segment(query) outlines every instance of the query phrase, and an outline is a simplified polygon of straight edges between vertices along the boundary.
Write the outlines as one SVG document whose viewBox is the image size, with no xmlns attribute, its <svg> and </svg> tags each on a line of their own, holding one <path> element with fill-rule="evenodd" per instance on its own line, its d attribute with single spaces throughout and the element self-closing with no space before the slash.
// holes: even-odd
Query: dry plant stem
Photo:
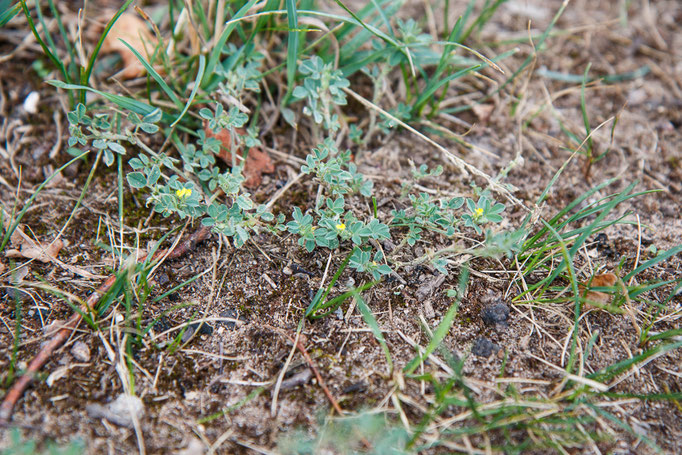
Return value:
<svg viewBox="0 0 682 455">
<path fill-rule="evenodd" d="M 8 425 L 15 405 L 29 386 L 35 375 L 50 358 L 55 350 L 64 343 L 79 324 L 82 318 L 81 313 L 75 313 L 66 323 L 40 351 L 30 363 L 26 371 L 14 384 L 7 393 L 0 407 L 0 427 Z M 153 255 L 153 260 L 159 259 L 165 255 L 169 259 L 177 258 L 185 254 L 201 241 L 207 238 L 210 232 L 210 228 L 203 226 L 195 232 L 181 244 L 171 251 L 163 250 L 158 251 Z M 111 275 L 106 280 L 97 290 L 90 295 L 86 302 L 86 307 L 82 312 L 90 312 L 94 311 L 99 300 L 111 287 L 116 282 L 116 275 Z M 147 256 L 145 255 L 139 258 L 138 262 L 145 260 Z"/>
<path fill-rule="evenodd" d="M 316 377 L 318 383 L 330 402 L 333 408 L 337 411 L 340 416 L 345 415 L 342 409 L 327 387 L 320 373 L 312 359 L 303 345 L 300 341 L 296 341 L 284 331 L 274 326 L 265 325 L 270 329 L 280 334 L 296 346 L 301 353 Z"/>
</svg>

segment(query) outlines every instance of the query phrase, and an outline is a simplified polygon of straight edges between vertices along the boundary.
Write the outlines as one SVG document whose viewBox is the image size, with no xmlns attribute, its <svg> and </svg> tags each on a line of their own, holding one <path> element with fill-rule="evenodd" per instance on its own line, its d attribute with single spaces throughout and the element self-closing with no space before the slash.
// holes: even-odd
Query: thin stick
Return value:
<svg viewBox="0 0 682 455">
<path fill-rule="evenodd" d="M 32 381 L 36 374 L 47 362 L 51 357 L 54 351 L 66 341 L 82 320 L 82 313 L 94 311 L 101 297 L 109 290 L 116 280 L 115 274 L 108 277 L 100 287 L 88 297 L 84 311 L 74 313 L 66 323 L 40 351 L 31 362 L 23 375 L 18 379 L 7 393 L 0 407 L 0 427 L 8 425 L 11 418 L 14 406 L 21 397 Z M 166 258 L 175 259 L 187 253 L 198 243 L 208 237 L 211 230 L 207 227 L 203 226 L 195 232 L 181 244 L 170 251 L 164 250 L 157 251 L 152 260 L 160 258 L 167 254 Z M 146 260 L 146 255 L 141 257 L 138 261 Z"/>
<path fill-rule="evenodd" d="M 266 325 L 266 327 L 278 333 L 287 339 L 298 348 L 301 353 L 316 377 L 318 383 L 330 402 L 333 408 L 337 411 L 340 416 L 345 415 L 342 409 L 327 387 L 322 377 L 312 359 L 303 345 L 300 341 L 296 341 L 283 330 L 273 326 Z"/>
</svg>

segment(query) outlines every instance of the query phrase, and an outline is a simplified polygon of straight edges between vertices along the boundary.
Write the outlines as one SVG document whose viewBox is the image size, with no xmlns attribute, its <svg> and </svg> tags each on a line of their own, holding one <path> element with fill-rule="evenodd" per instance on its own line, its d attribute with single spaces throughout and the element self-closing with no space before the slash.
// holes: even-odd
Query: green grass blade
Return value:
<svg viewBox="0 0 682 455">
<path fill-rule="evenodd" d="M 197 92 L 200 86 L 200 83 L 203 77 L 206 65 L 206 60 L 204 55 L 199 55 L 199 66 L 195 80 L 193 88 L 186 104 L 185 105 L 183 110 L 178 117 L 170 126 L 173 127 L 181 120 L 188 110 L 193 102 Z"/>
<path fill-rule="evenodd" d="M 178 106 L 182 106 L 182 103 L 174 92 L 167 84 L 164 79 L 153 67 L 137 50 L 124 40 L 119 39 L 135 56 L 140 62 L 146 70 L 151 77 L 158 83 L 160 87 L 164 92 L 169 97 L 172 102 Z"/>
<path fill-rule="evenodd" d="M 60 59 L 51 52 L 47 45 L 38 32 L 37 29 L 26 4 L 26 0 L 21 0 L 20 4 L 32 32 L 37 41 L 47 56 L 59 70 L 64 78 L 65 81 L 69 83 L 72 82 L 65 68 Z"/>
<path fill-rule="evenodd" d="M 628 424 L 611 413 L 605 410 L 601 407 L 595 405 L 591 403 L 585 403 L 588 407 L 598 414 L 622 428 L 631 434 L 634 438 L 640 438 L 648 445 L 659 454 L 664 452 L 649 438 L 640 432 L 637 432 Z"/>
<path fill-rule="evenodd" d="M 57 169 L 40 185 L 36 189 L 31 196 L 26 202 L 21 212 L 19 213 L 14 221 L 10 223 L 5 233 L 1 244 L 0 245 L 0 252 L 3 252 L 11 236 L 19 225 L 23 217 L 28 210 L 35 199 L 40 193 L 43 188 L 66 168 L 70 165 L 84 157 L 92 151 L 88 150 L 69 161 Z"/>
<path fill-rule="evenodd" d="M 656 264 L 682 252 L 682 245 L 678 245 L 666 251 L 647 261 L 623 277 L 623 281 L 627 281 L 632 277 Z"/>
<path fill-rule="evenodd" d="M 238 21 L 242 19 L 246 14 L 259 0 L 251 0 L 242 6 L 227 24 L 217 41 L 215 46 L 211 52 L 205 71 L 205 77 L 202 81 L 201 85 L 204 87 L 208 85 L 214 73 L 216 65 L 218 64 L 225 45 L 232 32 L 235 28 Z"/>
<path fill-rule="evenodd" d="M 439 81 L 438 82 L 427 87 L 425 89 L 416 101 L 415 101 L 413 109 L 414 112 L 419 112 L 432 97 L 436 91 L 446 84 L 453 80 L 457 79 L 473 71 L 479 70 L 485 67 L 485 65 L 477 64 L 458 71 Z"/>
<path fill-rule="evenodd" d="M 508 0 L 498 0 L 493 4 L 488 6 L 486 1 L 486 7 L 480 13 L 476 19 L 469 27 L 459 39 L 460 43 L 461 42 L 465 41 L 476 28 L 481 29 L 490 19 L 494 14 L 501 4 L 505 3 Z"/>
<path fill-rule="evenodd" d="M 134 0 L 127 0 L 109 21 L 105 27 L 101 36 L 96 44 L 88 61 L 88 65 L 81 74 L 80 84 L 85 86 L 88 85 L 90 77 L 94 68 L 94 65 L 103 44 L 104 40 L 117 20 L 133 1 Z M 85 102 L 85 93 L 81 91 L 81 102 Z"/>
<path fill-rule="evenodd" d="M 370 328 L 374 336 L 380 344 L 384 352 L 390 372 L 393 372 L 393 364 L 389 349 L 379 326 L 373 314 L 359 293 L 355 298 L 358 308 L 365 322 Z"/>
<path fill-rule="evenodd" d="M 575 353 L 577 346 L 577 342 L 579 329 L 579 325 L 582 303 L 577 283 L 576 275 L 573 264 L 573 259 L 576 251 L 569 251 L 557 231 L 553 229 L 550 225 L 543 220 L 543 222 L 557 240 L 560 246 L 563 257 L 562 264 L 566 264 L 568 270 L 571 287 L 573 292 L 574 310 L 574 325 L 572 331 L 572 340 L 570 353 L 566 368 L 567 372 L 571 374 L 575 360 Z M 549 284 L 553 281 L 550 274 Z"/>
<path fill-rule="evenodd" d="M 55 5 L 54 0 L 48 0 L 49 7 L 53 15 L 56 20 L 60 33 L 63 42 L 66 48 L 70 58 L 69 69 L 71 71 L 75 71 L 75 66 L 76 58 L 74 50 L 64 26 L 61 15 Z"/>
<path fill-rule="evenodd" d="M 287 90 L 282 103 L 283 107 L 287 104 L 295 85 L 295 78 L 298 66 L 297 64 L 299 45 L 298 19 L 296 5 L 296 0 L 285 0 L 287 13 L 287 20 L 289 29 L 287 43 L 287 68 Z"/>
<path fill-rule="evenodd" d="M 581 85 L 580 105 L 587 141 L 587 148 L 588 160 L 591 160 L 592 156 L 593 146 L 593 142 L 591 134 L 591 130 L 588 113 L 587 112 L 585 96 L 585 89 L 591 64 L 590 62 L 586 67 Z"/>
<path fill-rule="evenodd" d="M 97 94 L 109 101 L 126 110 L 131 111 L 143 116 L 152 112 L 157 108 L 129 97 L 104 92 L 86 86 L 74 84 L 67 84 L 60 81 L 53 80 L 47 82 L 56 87 L 69 90 L 86 90 Z M 163 112 L 163 122 L 172 123 L 172 118 L 167 114 Z"/>
<path fill-rule="evenodd" d="M 671 343 L 662 343 L 642 353 L 613 364 L 585 377 L 601 382 L 605 382 L 610 379 L 629 369 L 633 366 L 642 362 L 650 357 L 668 352 L 682 347 L 682 341 L 679 341 Z"/>
<path fill-rule="evenodd" d="M 11 7 L 0 13 L 0 27 L 5 25 L 21 11 L 21 5 L 19 2 Z"/>
<path fill-rule="evenodd" d="M 423 354 L 415 356 L 404 368 L 403 371 L 406 374 L 410 374 L 441 344 L 448 332 L 457 313 L 460 301 L 465 292 L 469 274 L 469 269 L 465 266 L 461 272 L 457 294 L 452 304 L 443 318 L 433 335 Z"/>
<path fill-rule="evenodd" d="M 355 21 L 355 24 L 362 27 L 375 36 L 389 43 L 400 50 L 400 52 L 404 54 L 408 60 L 413 74 L 415 74 L 415 70 L 412 56 L 407 46 L 399 42 L 379 29 L 368 24 L 367 24 L 339 0 L 334 0 L 336 4 L 346 11 Z M 330 17 L 335 15 L 328 14 Z M 311 11 L 306 11 L 307 13 L 311 13 Z M 340 19 L 342 17 L 336 16 Z M 325 13 L 320 15 L 326 15 Z M 347 18 L 343 19 L 347 21 Z"/>
</svg>

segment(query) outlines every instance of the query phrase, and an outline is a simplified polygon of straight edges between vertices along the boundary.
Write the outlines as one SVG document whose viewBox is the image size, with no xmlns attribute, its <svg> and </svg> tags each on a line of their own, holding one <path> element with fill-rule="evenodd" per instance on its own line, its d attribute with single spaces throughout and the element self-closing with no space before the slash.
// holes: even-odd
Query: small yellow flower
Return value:
<svg viewBox="0 0 682 455">
<path fill-rule="evenodd" d="M 315 231 L 317 228 L 317 226 L 313 226 L 311 229 L 311 231 Z"/>
<path fill-rule="evenodd" d="M 346 227 L 345 223 L 340 223 L 336 225 L 336 229 L 340 231 L 342 231 L 346 229 Z"/>
<path fill-rule="evenodd" d="M 187 197 L 191 196 L 192 192 L 192 190 L 188 188 L 182 188 L 176 191 L 176 196 L 181 199 Z"/>
<path fill-rule="evenodd" d="M 476 210 L 476 214 L 477 216 L 481 216 L 483 213 L 484 209 L 482 208 L 477 208 Z"/>
</svg>

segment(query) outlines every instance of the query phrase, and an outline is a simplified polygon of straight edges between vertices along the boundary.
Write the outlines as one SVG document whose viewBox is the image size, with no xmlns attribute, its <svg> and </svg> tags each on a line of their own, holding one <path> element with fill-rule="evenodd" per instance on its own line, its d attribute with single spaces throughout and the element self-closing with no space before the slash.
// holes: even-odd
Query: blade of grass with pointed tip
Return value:
<svg viewBox="0 0 682 455">
<path fill-rule="evenodd" d="M 504 3 L 509 0 L 498 0 L 494 4 L 488 5 L 486 1 L 486 7 L 481 11 L 476 19 L 469 27 L 459 39 L 460 43 L 464 41 L 468 38 L 475 28 L 481 28 L 488 22 L 500 5 Z"/>
<path fill-rule="evenodd" d="M 69 71 L 73 71 L 75 74 L 75 63 L 77 60 L 74 51 L 73 47 L 69 39 L 63 23 L 62 18 L 58 10 L 55 5 L 54 0 L 48 0 L 48 4 L 51 11 L 59 29 L 62 40 L 67 50 L 69 57 Z"/>
<path fill-rule="evenodd" d="M 417 99 L 414 104 L 413 111 L 420 112 L 420 111 L 432 97 L 436 91 L 446 84 L 453 80 L 457 79 L 471 72 L 484 68 L 484 65 L 477 64 L 458 71 L 441 80 L 436 83 L 426 87 L 425 89 Z"/>
<path fill-rule="evenodd" d="M 134 55 L 143 66 L 149 75 L 157 82 L 159 86 L 170 99 L 175 104 L 179 107 L 182 103 L 172 89 L 167 84 L 164 79 L 142 55 L 132 46 L 124 40 L 119 38 L 119 39 Z"/>
<path fill-rule="evenodd" d="M 393 372 L 393 364 L 389 349 L 379 326 L 373 314 L 359 293 L 355 298 L 357 306 L 366 324 L 368 325 L 374 336 L 383 349 L 390 372 Z"/>
<path fill-rule="evenodd" d="M 203 77 L 206 65 L 206 61 L 204 55 L 199 55 L 199 66 L 193 87 L 187 102 L 185 105 L 183 110 L 178 117 L 170 126 L 173 127 L 181 120 L 186 113 L 190 107 L 193 101 L 200 86 L 200 83 Z"/>
<path fill-rule="evenodd" d="M 6 24 L 21 11 L 21 5 L 19 2 L 14 5 L 1 13 L 0 14 L 0 28 Z"/>
<path fill-rule="evenodd" d="M 582 303 L 577 283 L 576 273 L 574 269 L 573 260 L 575 252 L 568 250 L 566 245 L 557 231 L 552 228 L 553 227 L 543 220 L 542 221 L 551 233 L 557 240 L 560 246 L 563 257 L 562 264 L 566 264 L 569 275 L 570 286 L 573 292 L 574 310 L 574 325 L 572 331 L 572 337 L 571 348 L 568 361 L 565 369 L 569 375 L 572 371 L 575 360 L 575 356 L 578 338 L 580 315 L 582 307 Z M 552 282 L 551 274 L 548 282 Z"/>
<path fill-rule="evenodd" d="M 490 99 L 504 89 L 510 83 L 533 62 L 536 57 L 536 52 L 531 53 L 510 77 L 505 80 L 502 84 L 493 91 L 476 102 L 475 104 L 480 104 Z M 557 12 L 553 17 L 548 27 L 540 36 L 538 42 L 534 45 L 535 49 L 539 49 L 550 35 L 550 33 L 565 10 L 570 0 L 564 0 L 561 6 Z M 455 113 L 471 109 L 474 105 L 465 105 L 442 111 L 448 113 Z"/>
<path fill-rule="evenodd" d="M 356 24 L 364 28 L 371 33 L 376 36 L 391 44 L 400 50 L 400 52 L 404 54 L 408 60 L 412 73 L 415 74 L 415 70 L 411 54 L 407 46 L 397 41 L 392 37 L 383 32 L 377 28 L 373 27 L 366 23 L 344 4 L 339 0 L 334 0 L 334 2 L 347 12 L 356 22 Z"/>
<path fill-rule="evenodd" d="M 297 15 L 296 0 L 285 0 L 287 15 L 287 21 L 289 30 L 287 40 L 287 64 L 286 68 L 287 76 L 287 89 L 284 98 L 282 102 L 282 106 L 286 106 L 294 88 L 295 82 L 295 78 L 298 66 L 297 65 L 299 46 L 298 16 Z"/>
<path fill-rule="evenodd" d="M 642 271 L 647 269 L 658 263 L 682 252 L 682 245 L 678 245 L 666 251 L 647 261 L 623 277 L 623 282 L 628 280 Z"/>
<path fill-rule="evenodd" d="M 663 453 L 663 451 L 648 437 L 640 432 L 636 431 L 628 424 L 611 413 L 607 411 L 601 407 L 588 402 L 584 404 L 591 409 L 596 413 L 604 417 L 608 420 L 614 423 L 624 429 L 637 439 L 641 439 L 648 445 L 658 453 Z"/>
<path fill-rule="evenodd" d="M 57 58 L 50 50 L 38 32 L 37 29 L 26 4 L 26 0 L 21 0 L 20 4 L 28 23 L 31 30 L 36 40 L 39 44 L 48 58 L 52 61 L 62 74 L 66 82 L 71 82 L 70 78 L 65 68 L 60 59 Z"/>
<path fill-rule="evenodd" d="M 209 84 L 210 80 L 214 73 L 215 68 L 219 61 L 225 45 L 236 25 L 237 21 L 241 20 L 246 14 L 259 0 L 251 0 L 242 6 L 227 24 L 217 41 L 215 46 L 211 52 L 207 64 L 205 72 L 205 79 L 202 80 L 201 84 L 202 88 Z"/>
<path fill-rule="evenodd" d="M 80 84 L 86 86 L 88 85 L 90 77 L 94 68 L 94 65 L 106 37 L 113 26 L 118 19 L 133 1 L 134 0 L 127 0 L 117 11 L 104 28 L 103 32 L 96 44 L 88 61 L 88 64 L 84 71 L 82 71 L 80 79 Z M 81 91 L 81 102 L 85 103 L 85 93 Z"/>
<path fill-rule="evenodd" d="M 588 160 L 592 159 L 593 144 L 593 140 L 591 134 L 591 130 L 588 113 L 587 112 L 585 96 L 585 89 L 588 78 L 589 71 L 591 67 L 591 63 L 588 64 L 584 72 L 584 76 L 581 85 L 580 104 L 583 121 L 585 129 L 585 133 L 587 138 L 587 148 Z"/>
<path fill-rule="evenodd" d="M 341 42 L 345 40 L 344 44 L 340 47 L 340 60 L 342 61 L 355 55 L 372 37 L 372 33 L 362 28 L 349 24 L 341 27 L 339 31 L 335 34 L 338 41 Z M 384 17 L 388 16 L 393 17 L 401 7 L 398 2 L 388 3 L 389 5 L 385 10 L 381 9 L 382 5 L 377 5 L 379 9 L 377 11 L 378 16 L 373 17 L 374 8 L 374 4 L 369 4 L 355 14 L 366 23 L 378 27 L 382 24 L 386 27 L 388 35 L 395 38 L 395 34 L 392 27 L 384 22 Z M 352 32 L 356 32 L 354 36 L 347 40 L 344 38 Z M 327 48 L 322 48 L 322 51 L 327 51 Z"/>
<path fill-rule="evenodd" d="M 47 81 L 47 83 L 59 88 L 70 90 L 86 90 L 97 94 L 117 105 L 123 109 L 131 111 L 143 116 L 147 115 L 158 108 L 129 97 L 103 92 L 90 87 L 76 84 L 67 84 L 60 81 L 52 80 L 51 81 Z M 170 123 L 173 121 L 168 114 L 163 113 L 163 121 Z"/>
<path fill-rule="evenodd" d="M 11 236 L 19 225 L 23 217 L 28 210 L 35 199 L 39 195 L 43 188 L 66 168 L 70 165 L 84 157 L 92 151 L 88 150 L 77 156 L 66 163 L 54 171 L 43 183 L 38 186 L 31 196 L 26 202 L 22 210 L 13 221 L 10 219 L 10 223 L 8 227 L 5 231 L 3 239 L 0 245 L 0 252 L 3 252 Z"/>
<path fill-rule="evenodd" d="M 460 301 L 465 292 L 468 280 L 469 270 L 467 266 L 463 266 L 461 273 L 456 297 L 445 315 L 435 331 L 424 352 L 420 355 L 419 353 L 404 367 L 403 372 L 410 375 L 440 344 L 445 338 L 457 313 Z"/>
<path fill-rule="evenodd" d="M 671 343 L 662 343 L 637 355 L 625 359 L 586 376 L 588 379 L 592 379 L 600 382 L 604 382 L 615 377 L 634 366 L 655 355 L 662 354 L 682 347 L 682 341 L 678 341 Z"/>
</svg>

